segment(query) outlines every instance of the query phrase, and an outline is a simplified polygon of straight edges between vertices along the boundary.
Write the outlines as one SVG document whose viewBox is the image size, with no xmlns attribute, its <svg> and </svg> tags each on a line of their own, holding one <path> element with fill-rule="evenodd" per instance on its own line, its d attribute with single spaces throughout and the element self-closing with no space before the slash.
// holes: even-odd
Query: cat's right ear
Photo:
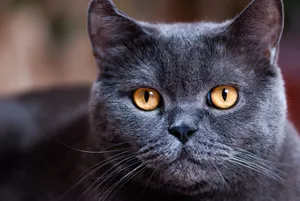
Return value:
<svg viewBox="0 0 300 201">
<path fill-rule="evenodd" d="M 119 11 L 112 2 L 111 0 L 92 0 L 89 7 L 88 14 L 88 32 L 94 51 L 95 56 L 100 60 L 104 58 L 108 51 L 112 48 L 133 40 L 145 34 L 145 33 L 141 25 L 140 25 L 135 21 L 126 16 Z"/>
</svg>

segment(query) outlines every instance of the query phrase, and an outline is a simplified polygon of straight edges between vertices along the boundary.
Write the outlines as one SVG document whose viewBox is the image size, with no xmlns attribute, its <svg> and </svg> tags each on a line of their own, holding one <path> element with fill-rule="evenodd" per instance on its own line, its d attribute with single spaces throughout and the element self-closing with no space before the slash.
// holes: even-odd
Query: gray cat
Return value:
<svg viewBox="0 0 300 201">
<path fill-rule="evenodd" d="M 141 191 L 126 192 L 131 186 L 121 187 L 130 181 L 145 187 L 144 191 L 150 191 L 152 196 L 151 200 L 168 200 L 175 195 L 180 200 L 231 201 L 300 201 L 300 141 L 295 130 L 287 118 L 287 107 L 284 84 L 280 70 L 277 65 L 278 50 L 284 24 L 283 13 L 283 4 L 281 0 L 254 0 L 237 18 L 221 23 L 204 22 L 191 24 L 182 23 L 176 24 L 150 24 L 136 21 L 119 12 L 110 0 L 94 0 L 90 6 L 88 18 L 88 30 L 95 54 L 101 73 L 93 86 L 91 105 L 91 120 L 92 132 L 98 149 L 120 143 L 119 149 L 129 151 L 124 157 L 116 158 L 110 163 L 112 167 L 117 166 L 120 175 L 114 185 L 107 185 L 108 190 L 104 186 L 98 195 L 98 200 L 138 200 Z M 107 153 L 104 158 L 113 157 L 113 153 Z M 162 199 L 158 194 L 164 194 Z"/>
<path fill-rule="evenodd" d="M 88 15 L 88 31 L 99 68 L 100 73 L 92 88 L 89 113 L 87 107 L 88 89 L 84 88 L 72 90 L 64 89 L 18 97 L 13 100 L 0 101 L 0 163 L 0 200 L 7 201 L 198 201 L 300 201 L 300 141 L 297 133 L 287 118 L 287 107 L 284 84 L 277 62 L 279 45 L 284 25 L 282 0 L 254 0 L 237 18 L 221 23 L 208 22 L 185 24 L 152 24 L 136 21 L 119 12 L 110 0 L 92 0 Z"/>
</svg>

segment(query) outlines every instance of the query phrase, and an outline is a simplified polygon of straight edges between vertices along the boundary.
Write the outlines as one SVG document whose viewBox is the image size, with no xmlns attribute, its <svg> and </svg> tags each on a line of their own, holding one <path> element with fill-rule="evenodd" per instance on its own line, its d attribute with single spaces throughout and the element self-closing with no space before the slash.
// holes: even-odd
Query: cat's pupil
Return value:
<svg viewBox="0 0 300 201">
<path fill-rule="evenodd" d="M 149 91 L 145 91 L 144 98 L 146 103 L 148 103 L 150 96 L 150 92 Z"/>
<path fill-rule="evenodd" d="M 228 90 L 227 89 L 223 89 L 222 94 L 223 100 L 226 101 L 227 99 L 228 94 Z"/>
</svg>

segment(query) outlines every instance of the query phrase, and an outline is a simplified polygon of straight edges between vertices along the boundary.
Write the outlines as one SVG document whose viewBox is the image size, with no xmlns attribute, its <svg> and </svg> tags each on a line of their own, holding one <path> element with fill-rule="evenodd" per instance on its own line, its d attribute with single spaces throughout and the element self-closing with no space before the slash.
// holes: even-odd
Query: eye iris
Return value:
<svg viewBox="0 0 300 201">
<path fill-rule="evenodd" d="M 224 101 L 227 101 L 228 93 L 229 93 L 228 89 L 223 89 L 222 92 L 222 96 Z"/>
<path fill-rule="evenodd" d="M 230 86 L 221 86 L 213 89 L 208 95 L 208 101 L 212 107 L 213 106 L 214 106 L 219 109 L 228 109 L 235 105 L 238 99 L 238 91 L 234 88 Z"/>
<path fill-rule="evenodd" d="M 136 106 L 140 109 L 147 111 L 151 111 L 156 109 L 158 106 L 160 102 L 160 96 L 158 92 L 153 89 L 149 88 L 140 88 L 136 90 L 133 95 L 133 101 Z"/>
</svg>

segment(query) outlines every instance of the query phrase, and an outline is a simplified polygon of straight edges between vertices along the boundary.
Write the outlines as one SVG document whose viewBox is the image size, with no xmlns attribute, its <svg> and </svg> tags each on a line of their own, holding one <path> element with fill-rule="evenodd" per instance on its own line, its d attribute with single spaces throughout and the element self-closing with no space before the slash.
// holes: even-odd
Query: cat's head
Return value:
<svg viewBox="0 0 300 201">
<path fill-rule="evenodd" d="M 286 103 L 284 85 L 280 71 L 276 64 L 279 44 L 283 29 L 283 6 L 281 0 L 255 0 L 235 19 L 220 23 L 200 22 L 202 23 L 152 24 L 135 21 L 117 10 L 110 0 L 93 0 L 90 6 L 88 18 L 88 30 L 100 72 L 97 80 L 94 84 L 91 105 L 92 128 L 99 151 L 105 146 L 111 146 L 118 150 L 128 149 L 137 161 L 154 171 L 153 182 L 163 183 L 166 188 L 175 189 L 187 194 L 216 190 L 221 186 L 229 187 L 231 183 L 239 182 L 249 176 L 254 174 L 253 169 L 269 174 L 254 158 L 258 157 L 271 159 L 278 154 L 284 137 L 283 132 L 286 119 Z M 125 161 L 123 156 L 111 161 L 118 166 L 124 166 Z M 137 170 L 134 164 L 128 170 Z"/>
</svg>

